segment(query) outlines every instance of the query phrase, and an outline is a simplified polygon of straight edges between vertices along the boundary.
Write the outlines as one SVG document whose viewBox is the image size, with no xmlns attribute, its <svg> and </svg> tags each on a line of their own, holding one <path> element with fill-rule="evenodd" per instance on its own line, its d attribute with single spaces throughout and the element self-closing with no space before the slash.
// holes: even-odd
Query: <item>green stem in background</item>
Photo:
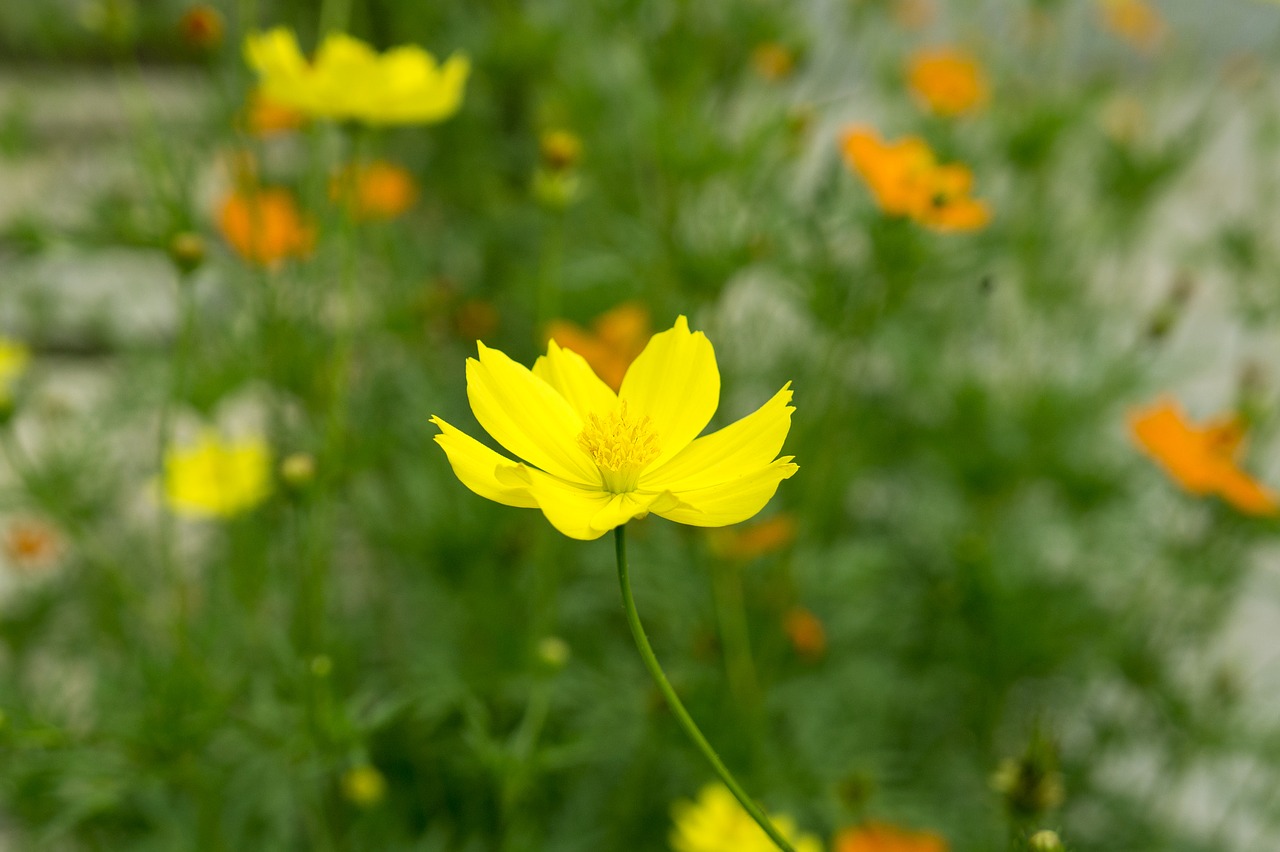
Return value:
<svg viewBox="0 0 1280 852">
<path fill-rule="evenodd" d="M 560 316 L 560 287 L 563 258 L 565 215 L 562 210 L 551 213 L 552 221 L 543 243 L 537 292 L 536 319 L 535 336 L 541 344 L 541 336 L 546 330 L 550 322 Z"/>
<path fill-rule="evenodd" d="M 782 851 L 795 852 L 792 846 L 758 806 L 745 792 L 702 733 L 675 692 L 656 658 L 638 615 L 629 580 L 625 541 L 625 525 L 615 528 L 615 542 L 618 576 L 627 620 L 635 643 L 645 665 L 680 725 L 690 739 L 711 765 L 717 775 L 753 819 Z"/>
<path fill-rule="evenodd" d="M 712 568 L 712 588 L 718 622 L 726 660 L 726 669 L 731 689 L 739 702 L 754 716 L 760 702 L 758 682 L 752 655 L 745 611 L 742 581 L 742 564 L 717 559 Z"/>
</svg>

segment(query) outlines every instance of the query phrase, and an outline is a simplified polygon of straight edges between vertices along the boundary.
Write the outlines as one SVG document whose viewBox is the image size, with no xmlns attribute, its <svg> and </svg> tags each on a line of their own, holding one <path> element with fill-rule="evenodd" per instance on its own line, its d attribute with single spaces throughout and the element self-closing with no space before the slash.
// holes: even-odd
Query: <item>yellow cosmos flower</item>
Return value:
<svg viewBox="0 0 1280 852">
<path fill-rule="evenodd" d="M 166 454 L 162 484 L 164 501 L 176 514 L 193 517 L 231 517 L 250 510 L 264 501 L 271 491 L 271 455 L 267 444 L 260 437 L 228 442 L 214 431 L 206 431 L 194 445 L 171 450 Z"/>
<path fill-rule="evenodd" d="M 673 852 L 776 852 L 777 846 L 752 819 L 725 786 L 714 783 L 703 788 L 695 802 L 681 801 L 673 805 L 672 812 L 675 826 L 670 839 Z M 799 832 L 791 819 L 785 816 L 770 817 L 777 828 L 798 852 L 822 852 L 822 844 L 817 837 Z"/>
<path fill-rule="evenodd" d="M 531 371 L 478 342 L 479 356 L 467 362 L 468 397 L 478 422 L 499 444 L 528 463 L 511 461 L 434 416 L 431 421 L 442 430 L 435 440 L 443 447 L 458 478 L 475 493 L 506 505 L 539 509 L 562 534 L 588 541 L 650 512 L 680 523 L 709 527 L 738 523 L 759 513 L 783 481 L 798 469 L 789 456 L 776 458 L 790 427 L 792 393 L 789 383 L 756 412 L 712 434 L 698 438 L 717 408 L 721 382 L 712 345 L 701 332 L 691 332 L 683 315 L 672 329 L 655 335 L 628 370 L 617 394 L 594 373 L 584 358 L 552 341 Z"/>
<path fill-rule="evenodd" d="M 989 87 L 981 67 L 974 57 L 961 50 L 950 48 L 937 48 L 919 51 L 912 56 L 906 69 L 909 87 L 925 107 L 940 115 L 954 117 L 975 110 L 987 100 Z"/>
<path fill-rule="evenodd" d="M 30 351 L 23 343 L 0 337 L 0 408 L 7 408 L 12 402 L 14 388 L 18 381 L 26 371 L 30 361 Z"/>
<path fill-rule="evenodd" d="M 414 45 L 396 47 L 380 54 L 364 42 L 343 33 L 327 35 L 310 63 L 303 55 L 293 32 L 283 27 L 247 36 L 244 49 L 248 64 L 258 73 L 263 91 L 270 99 L 316 118 L 358 121 L 373 125 L 434 123 L 451 117 L 459 109 L 470 65 L 465 55 L 455 54 L 442 65 L 428 52 Z"/>
</svg>

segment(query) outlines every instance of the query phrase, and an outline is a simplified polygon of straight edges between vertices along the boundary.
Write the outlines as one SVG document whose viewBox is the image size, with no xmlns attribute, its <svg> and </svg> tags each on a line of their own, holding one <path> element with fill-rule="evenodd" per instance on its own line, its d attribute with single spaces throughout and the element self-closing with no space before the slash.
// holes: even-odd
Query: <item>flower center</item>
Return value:
<svg viewBox="0 0 1280 852">
<path fill-rule="evenodd" d="M 613 493 L 626 493 L 635 490 L 640 474 L 659 454 L 658 436 L 648 416 L 635 417 L 629 413 L 625 400 L 617 409 L 603 417 L 594 413 L 590 415 L 577 439 L 578 445 L 589 455 L 599 468 L 606 488 Z"/>
</svg>

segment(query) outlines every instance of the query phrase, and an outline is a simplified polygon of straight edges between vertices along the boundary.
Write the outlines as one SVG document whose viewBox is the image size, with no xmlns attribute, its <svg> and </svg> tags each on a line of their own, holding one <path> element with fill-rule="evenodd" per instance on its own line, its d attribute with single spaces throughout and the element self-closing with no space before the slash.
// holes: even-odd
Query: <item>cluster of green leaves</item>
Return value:
<svg viewBox="0 0 1280 852">
<path fill-rule="evenodd" d="M 1177 791 L 1203 771 L 1280 757 L 1274 721 L 1246 713 L 1249 684 L 1238 664 L 1212 651 L 1271 524 L 1177 491 L 1125 441 L 1126 409 L 1149 398 L 1186 299 L 1151 306 L 1128 278 L 1161 238 L 1160 212 L 1177 197 L 1224 114 L 1263 107 L 1267 86 L 1188 99 L 1186 82 L 1215 70 L 1207 53 L 1141 59 L 1067 4 L 959 4 L 927 33 L 901 29 L 888 2 L 798 4 L 616 0 L 439 4 L 378 0 L 349 3 L 349 30 L 383 47 L 408 42 L 471 55 L 474 71 L 462 113 L 441 126 L 373 132 L 317 125 L 282 143 L 249 141 L 232 129 L 249 81 L 234 37 L 248 25 L 291 24 L 310 45 L 319 27 L 312 2 L 227 3 L 228 43 L 205 61 L 217 106 L 199 127 L 140 127 L 138 183 L 86 241 L 166 249 L 175 233 L 202 229 L 212 248 L 205 267 L 173 284 L 192 321 L 163 348 L 115 340 L 101 359 L 107 387 L 88 414 L 24 411 L 3 435 L 15 475 L 2 506 L 49 517 L 72 542 L 59 574 L 8 599 L 0 616 L 0 807 L 26 849 L 598 850 L 666 848 L 670 805 L 710 779 L 647 679 L 622 621 L 608 543 L 563 540 L 536 512 L 499 507 L 465 491 L 432 441 L 431 414 L 468 424 L 463 362 L 474 351 L 468 310 L 483 300 L 499 318 L 484 340 L 528 364 L 554 315 L 582 322 L 624 300 L 643 300 L 661 329 L 683 312 L 716 343 L 724 379 L 720 423 L 743 415 L 789 379 L 798 407 L 786 451 L 802 466 L 767 511 L 793 514 L 796 543 L 747 562 L 722 557 L 704 532 L 650 518 L 630 525 L 636 598 L 661 660 L 710 738 L 759 799 L 825 838 L 866 818 L 936 829 L 960 852 L 1023 848 L 1032 830 L 1056 827 L 1073 850 L 1224 850 L 1239 822 L 1275 825 L 1274 772 L 1257 767 L 1259 795 L 1223 792 L 1220 824 L 1179 819 Z M 173 524 L 143 495 L 158 466 L 155 413 L 188 411 L 212 421 L 246 395 L 255 401 L 276 454 L 312 454 L 316 480 L 279 487 L 265 506 L 224 523 Z M 968 163 L 996 218 L 977 234 L 940 234 L 885 217 L 836 154 L 836 129 L 847 120 L 924 136 L 945 160 Z M 313 258 L 257 272 L 223 250 L 196 201 L 195 174 L 231 146 L 252 146 L 266 178 L 295 187 L 321 230 Z M 994 83 L 985 111 L 954 122 L 926 116 L 905 92 L 902 67 L 911 50 L 949 34 L 970 44 Z M 394 223 L 351 224 L 326 200 L 328 173 L 355 147 L 408 166 L 423 191 L 418 209 Z M 1168 251 L 1194 277 L 1225 269 L 1241 278 L 1240 309 L 1256 325 L 1278 307 L 1256 294 L 1270 267 L 1265 234 L 1249 216 Z M 541 132 L 562 127 L 583 139 L 582 194 L 565 209 L 547 209 L 531 190 Z M 819 616 L 828 640 L 820 660 L 796 652 L 782 623 L 797 604 Z M 795 76 L 770 81 L 753 72 L 752 49 L 772 41 L 799 57 Z M 1150 110 L 1136 134 L 1107 133 L 1105 115 L 1120 95 Z M 385 795 L 363 802 L 343 782 L 363 766 L 386 779 Z M 34 314 L 20 331 L 39 348 L 50 332 Z M 1275 138 L 1258 135 L 1259 160 L 1275 155 Z M 1272 413 L 1260 403 L 1248 410 L 1263 431 Z"/>
</svg>

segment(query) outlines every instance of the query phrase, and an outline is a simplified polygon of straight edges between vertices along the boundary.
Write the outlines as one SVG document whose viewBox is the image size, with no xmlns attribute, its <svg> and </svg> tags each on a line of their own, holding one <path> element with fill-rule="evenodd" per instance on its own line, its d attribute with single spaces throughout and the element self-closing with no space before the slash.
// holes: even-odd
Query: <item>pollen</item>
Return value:
<svg viewBox="0 0 1280 852">
<path fill-rule="evenodd" d="M 590 414 L 576 442 L 592 459 L 600 470 L 606 488 L 613 493 L 625 493 L 635 490 L 640 474 L 659 454 L 658 436 L 648 416 L 635 417 L 628 410 L 627 404 L 624 400 L 618 408 L 605 416 L 594 413 Z"/>
</svg>

